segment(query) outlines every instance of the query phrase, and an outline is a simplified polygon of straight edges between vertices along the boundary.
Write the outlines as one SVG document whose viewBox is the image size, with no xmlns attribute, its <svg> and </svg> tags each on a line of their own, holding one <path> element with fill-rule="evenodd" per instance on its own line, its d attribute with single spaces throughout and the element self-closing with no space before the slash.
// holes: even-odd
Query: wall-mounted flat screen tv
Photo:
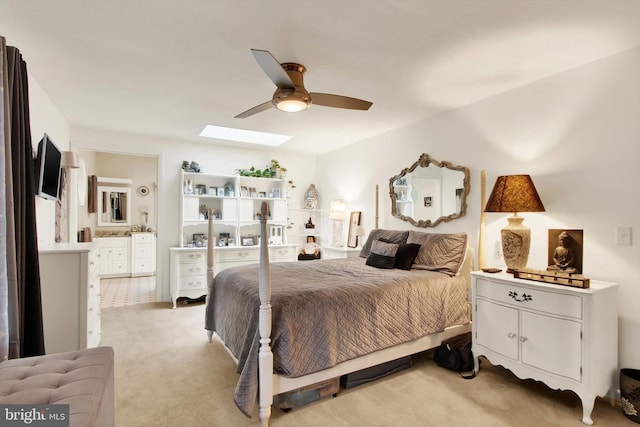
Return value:
<svg viewBox="0 0 640 427">
<path fill-rule="evenodd" d="M 39 141 L 36 162 L 36 169 L 39 175 L 36 194 L 42 198 L 58 201 L 61 167 L 61 153 L 46 132 L 40 142 Z"/>
</svg>

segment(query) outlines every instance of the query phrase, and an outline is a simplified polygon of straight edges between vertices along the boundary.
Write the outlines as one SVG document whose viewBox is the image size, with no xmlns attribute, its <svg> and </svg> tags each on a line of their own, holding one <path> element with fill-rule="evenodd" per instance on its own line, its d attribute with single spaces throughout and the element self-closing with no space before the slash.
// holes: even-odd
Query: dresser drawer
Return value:
<svg viewBox="0 0 640 427">
<path fill-rule="evenodd" d="M 190 251 L 178 252 L 176 255 L 176 259 L 178 263 L 192 262 L 199 261 L 206 265 L 206 261 L 207 257 L 206 251 L 203 250 L 199 251 Z"/>
<path fill-rule="evenodd" d="M 112 269 L 111 273 L 118 274 L 125 274 L 128 272 L 127 263 L 128 260 L 124 259 L 126 260 L 114 261 L 112 264 Z"/>
<path fill-rule="evenodd" d="M 520 308 L 527 308 L 541 312 L 578 319 L 582 319 L 582 298 L 578 296 L 565 294 L 556 292 L 533 289 L 515 284 L 502 284 L 479 278 L 476 282 L 476 293 L 477 297 L 482 297 L 496 301 L 516 306 Z"/>
<path fill-rule="evenodd" d="M 153 242 L 154 238 L 155 237 L 151 234 L 135 234 L 133 235 L 134 243 L 138 244 L 139 243 L 149 243 Z"/>
<path fill-rule="evenodd" d="M 90 279 L 90 281 L 93 276 L 97 277 L 99 273 L 99 254 L 97 249 L 93 249 L 95 250 L 90 251 L 88 255 L 88 271 Z"/>
<path fill-rule="evenodd" d="M 198 263 L 177 263 L 177 272 L 178 276 L 189 276 L 206 275 L 207 267 L 205 263 L 200 262 Z"/>
<path fill-rule="evenodd" d="M 152 247 L 150 243 L 149 244 L 145 243 L 146 244 L 141 244 L 135 245 L 134 250 L 134 257 L 137 258 L 150 258 L 151 256 L 152 251 Z"/>
<path fill-rule="evenodd" d="M 294 247 L 271 247 L 269 251 L 270 259 L 273 260 L 294 260 L 296 256 Z"/>
<path fill-rule="evenodd" d="M 149 272 L 153 271 L 152 266 L 152 261 L 149 259 L 137 259 L 133 267 L 133 272 L 136 273 L 145 272 Z"/>
<path fill-rule="evenodd" d="M 201 275 L 197 276 L 182 276 L 178 278 L 177 283 L 177 291 L 203 291 L 203 294 L 206 294 L 208 290 L 207 287 L 207 282 L 206 275 Z"/>
<path fill-rule="evenodd" d="M 251 263 L 259 261 L 259 252 L 258 248 L 254 249 L 244 249 L 222 250 L 215 251 L 215 258 L 216 262 L 240 262 Z"/>
</svg>

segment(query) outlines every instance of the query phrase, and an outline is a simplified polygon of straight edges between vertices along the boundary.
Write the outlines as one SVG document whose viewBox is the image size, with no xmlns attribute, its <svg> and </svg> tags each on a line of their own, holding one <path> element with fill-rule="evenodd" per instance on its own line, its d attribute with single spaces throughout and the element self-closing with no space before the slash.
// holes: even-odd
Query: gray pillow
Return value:
<svg viewBox="0 0 640 427">
<path fill-rule="evenodd" d="M 451 276 L 455 276 L 459 271 L 465 258 L 467 243 L 467 233 L 438 234 L 410 231 L 407 239 L 407 243 L 419 243 L 421 246 L 412 268 L 419 269 L 437 271 L 442 272 Z"/>
<path fill-rule="evenodd" d="M 369 234 L 368 238 L 361 251 L 359 256 L 365 258 L 369 256 L 373 242 L 378 240 L 382 238 L 390 242 L 400 244 L 404 244 L 406 241 L 410 231 L 389 230 L 381 229 L 373 229 Z"/>
<path fill-rule="evenodd" d="M 394 243 L 389 243 L 377 240 L 372 243 L 371 251 L 366 261 L 366 265 L 372 266 L 378 268 L 392 269 L 395 264 L 395 258 L 399 245 Z"/>
</svg>

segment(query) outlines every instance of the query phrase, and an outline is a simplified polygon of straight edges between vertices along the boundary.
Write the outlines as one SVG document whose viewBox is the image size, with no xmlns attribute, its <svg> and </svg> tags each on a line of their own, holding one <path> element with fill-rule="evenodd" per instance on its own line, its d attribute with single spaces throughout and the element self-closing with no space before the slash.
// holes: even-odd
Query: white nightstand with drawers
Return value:
<svg viewBox="0 0 640 427">
<path fill-rule="evenodd" d="M 585 289 L 513 278 L 507 273 L 494 274 L 473 272 L 472 306 L 473 310 L 473 339 L 472 348 L 475 359 L 475 368 L 478 372 L 478 356 L 484 355 L 491 363 L 504 366 L 521 379 L 530 378 L 541 381 L 553 389 L 573 390 L 580 398 L 583 406 L 583 423 L 592 425 L 591 415 L 596 397 L 610 393 L 618 372 L 618 329 L 617 284 L 605 282 L 591 281 L 590 288 Z"/>
</svg>

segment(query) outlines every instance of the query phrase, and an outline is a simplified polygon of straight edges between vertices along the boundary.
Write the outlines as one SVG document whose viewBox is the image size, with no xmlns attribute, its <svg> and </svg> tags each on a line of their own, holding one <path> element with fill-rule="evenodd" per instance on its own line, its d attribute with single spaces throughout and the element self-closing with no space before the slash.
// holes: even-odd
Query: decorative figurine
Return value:
<svg viewBox="0 0 640 427">
<path fill-rule="evenodd" d="M 316 237 L 311 235 L 307 237 L 307 241 L 303 248 L 298 256 L 298 260 L 302 261 L 303 260 L 308 260 L 319 259 L 321 258 L 320 247 L 316 242 Z"/>
<path fill-rule="evenodd" d="M 307 223 L 305 224 L 305 228 L 308 229 L 313 229 L 315 228 L 315 224 L 313 224 L 312 219 L 310 216 L 309 219 Z"/>
</svg>

